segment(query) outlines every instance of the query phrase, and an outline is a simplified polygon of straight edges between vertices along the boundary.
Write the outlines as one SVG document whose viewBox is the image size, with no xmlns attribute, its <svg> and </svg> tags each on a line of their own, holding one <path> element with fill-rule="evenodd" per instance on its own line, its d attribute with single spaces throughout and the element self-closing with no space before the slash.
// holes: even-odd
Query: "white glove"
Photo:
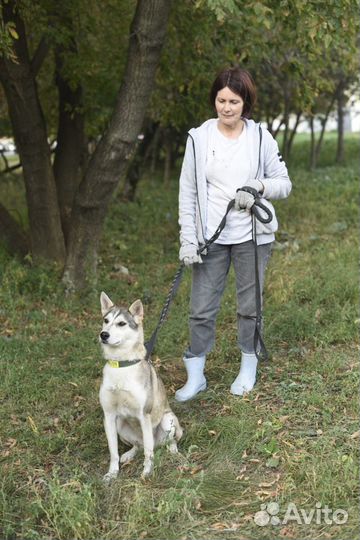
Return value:
<svg viewBox="0 0 360 540">
<path fill-rule="evenodd" d="M 185 266 L 189 266 L 195 263 L 199 263 L 200 264 L 203 262 L 201 256 L 197 253 L 198 249 L 196 245 L 192 244 L 190 244 L 185 247 L 184 246 L 181 250 L 180 260 L 184 261 Z"/>
<path fill-rule="evenodd" d="M 240 189 L 236 193 L 235 197 L 235 201 L 234 208 L 239 211 L 245 209 L 249 211 L 253 205 L 255 201 L 255 199 L 253 195 L 247 192 Z"/>
</svg>

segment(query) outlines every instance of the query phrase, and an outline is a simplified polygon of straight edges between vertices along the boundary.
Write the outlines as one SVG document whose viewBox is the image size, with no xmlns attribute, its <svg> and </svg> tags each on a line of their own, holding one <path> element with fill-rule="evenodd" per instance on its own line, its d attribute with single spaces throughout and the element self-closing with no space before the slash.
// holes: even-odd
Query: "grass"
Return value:
<svg viewBox="0 0 360 540">
<path fill-rule="evenodd" d="M 154 476 L 150 481 L 141 482 L 142 456 L 123 469 L 118 480 L 107 488 L 100 481 L 108 466 L 108 453 L 97 394 L 101 378 L 102 362 L 97 342 L 100 320 L 98 297 L 101 290 L 125 305 L 141 296 L 146 309 L 145 336 L 151 336 L 178 263 L 177 188 L 175 179 L 167 192 L 157 179 L 143 179 L 136 202 L 127 204 L 115 199 L 106 224 L 104 247 L 100 255 L 98 288 L 85 297 L 64 297 L 56 268 L 27 268 L 0 249 L 0 264 L 2 269 L 0 298 L 1 432 L 0 537 L 10 539 L 199 539 L 358 538 L 358 402 L 356 398 L 359 378 L 357 332 L 359 317 L 357 310 L 356 226 L 357 222 L 356 139 L 347 139 L 347 164 L 333 167 L 335 140 L 329 136 L 319 168 L 310 174 L 304 166 L 308 142 L 301 140 L 296 144 L 293 162 L 289 164 L 294 187 L 289 200 L 275 202 L 281 226 L 268 271 L 265 300 L 266 342 L 273 361 L 261 365 L 258 383 L 250 395 L 242 400 L 229 394 L 229 387 L 238 370 L 239 356 L 236 345 L 234 277 L 231 273 L 218 320 L 217 343 L 207 362 L 208 391 L 190 403 L 180 404 L 173 401 L 174 390 L 185 380 L 180 358 L 188 340 L 187 316 L 191 274 L 187 272 L 158 340 L 154 361 L 164 381 L 173 407 L 186 431 L 178 455 L 170 455 L 164 448 L 156 451 Z M 280 524 L 259 526 L 254 520 L 262 505 L 278 503 Z M 348 512 L 346 523 L 332 519 L 326 524 L 322 510 L 327 507 Z M 17 186 L 7 185 L 6 196 L 16 201 Z M 283 521 L 291 502 L 300 513 Z M 309 515 L 313 509 L 314 516 L 307 525 L 301 511 Z M 129 275 L 121 274 L 120 265 L 129 268 Z"/>
</svg>

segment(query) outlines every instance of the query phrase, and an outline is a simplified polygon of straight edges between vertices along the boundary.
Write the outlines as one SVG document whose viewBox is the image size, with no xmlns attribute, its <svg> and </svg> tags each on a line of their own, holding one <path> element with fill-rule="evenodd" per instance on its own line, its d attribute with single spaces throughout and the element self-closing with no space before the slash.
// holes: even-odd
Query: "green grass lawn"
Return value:
<svg viewBox="0 0 360 540">
<path fill-rule="evenodd" d="M 308 142 L 298 140 L 289 167 L 294 189 L 288 200 L 275 202 L 280 228 L 268 271 L 265 296 L 265 338 L 273 360 L 261 366 L 258 381 L 253 392 L 243 399 L 230 395 L 229 388 L 239 369 L 239 353 L 236 346 L 236 312 L 233 273 L 229 279 L 218 320 L 216 345 L 207 362 L 208 391 L 192 402 L 180 404 L 173 401 L 174 392 L 186 379 L 180 358 L 187 344 L 187 318 L 191 271 L 187 272 L 158 340 L 154 361 L 164 381 L 172 406 L 185 430 L 178 455 L 170 455 L 164 448 L 156 451 L 153 479 L 141 482 L 142 455 L 122 470 L 119 479 L 106 488 L 100 481 L 108 466 L 108 453 L 98 396 L 103 362 L 97 341 L 101 320 L 98 296 L 103 289 L 117 302 L 129 305 L 138 297 L 145 303 L 145 336 L 150 338 L 178 264 L 177 178 L 167 191 L 158 179 L 143 178 L 134 204 L 115 199 L 107 220 L 100 258 L 98 289 L 83 297 L 66 297 L 57 281 L 57 269 L 25 267 L 0 249 L 1 285 L 0 297 L 1 437 L 0 537 L 10 539 L 232 539 L 327 538 L 347 540 L 358 538 L 358 348 L 357 225 L 358 221 L 357 140 L 348 137 L 346 166 L 332 166 L 336 140 L 327 138 L 318 170 L 310 172 L 306 169 Z M 17 187 L 6 186 L 7 197 L 16 204 Z M 130 275 L 121 274 L 120 265 L 127 267 Z M 27 215 L 21 206 L 18 215 Z"/>
</svg>

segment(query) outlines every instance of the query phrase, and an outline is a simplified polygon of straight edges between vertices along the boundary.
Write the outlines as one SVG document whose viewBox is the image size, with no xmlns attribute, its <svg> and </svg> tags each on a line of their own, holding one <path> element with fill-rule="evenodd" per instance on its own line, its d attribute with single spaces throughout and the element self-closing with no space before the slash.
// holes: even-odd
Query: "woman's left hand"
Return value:
<svg viewBox="0 0 360 540">
<path fill-rule="evenodd" d="M 255 197 L 251 194 L 247 192 L 240 189 L 236 192 L 235 199 L 234 209 L 239 211 L 245 209 L 249 211 L 253 205 L 255 201 Z"/>
</svg>

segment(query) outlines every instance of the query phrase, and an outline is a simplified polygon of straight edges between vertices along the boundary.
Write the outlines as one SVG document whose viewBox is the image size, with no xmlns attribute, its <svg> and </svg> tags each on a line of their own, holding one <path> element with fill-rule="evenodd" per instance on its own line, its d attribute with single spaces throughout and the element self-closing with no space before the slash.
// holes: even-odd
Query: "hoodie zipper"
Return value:
<svg viewBox="0 0 360 540">
<path fill-rule="evenodd" d="M 259 171 L 260 173 L 261 160 L 261 156 L 262 138 L 262 130 L 260 122 L 259 124 L 259 147 L 258 162 L 257 173 L 256 171 L 255 179 L 258 179 Z"/>
<path fill-rule="evenodd" d="M 190 133 L 187 134 L 191 138 L 192 142 L 194 157 L 194 168 L 195 180 L 196 192 L 197 202 L 199 210 L 199 215 L 201 226 L 204 243 L 206 241 L 204 229 L 201 213 L 201 209 L 200 205 L 198 188 L 197 167 L 197 161 L 196 156 L 195 143 L 194 139 Z"/>
</svg>

